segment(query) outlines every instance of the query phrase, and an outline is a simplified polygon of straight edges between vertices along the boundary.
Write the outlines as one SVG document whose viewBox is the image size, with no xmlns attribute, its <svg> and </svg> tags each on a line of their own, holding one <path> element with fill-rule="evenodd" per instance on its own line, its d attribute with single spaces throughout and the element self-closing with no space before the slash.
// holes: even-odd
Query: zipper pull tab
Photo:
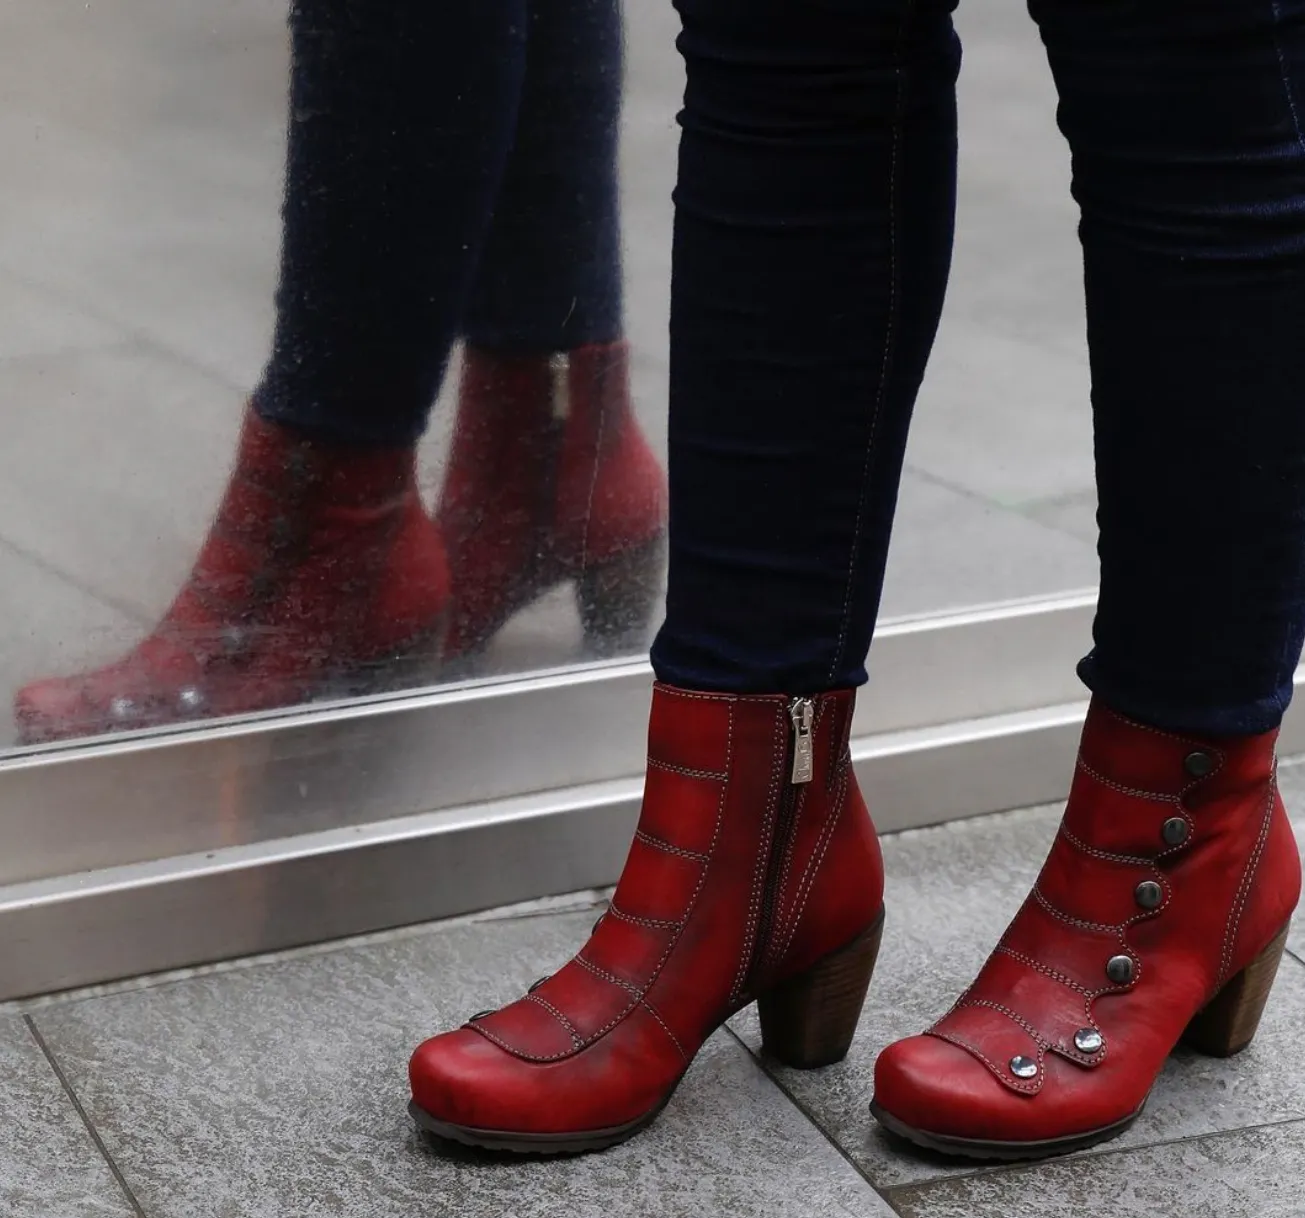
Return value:
<svg viewBox="0 0 1305 1218">
<path fill-rule="evenodd" d="M 814 774 L 813 728 L 814 712 L 814 701 L 809 698 L 796 698 L 790 704 L 789 711 L 794 733 L 794 743 L 791 782 L 795 785 L 803 785 L 812 782 Z"/>
<path fill-rule="evenodd" d="M 559 422 L 567 420 L 571 412 L 570 356 L 567 352 L 552 354 L 549 359 L 549 369 L 551 380 L 551 403 L 553 420 Z"/>
</svg>

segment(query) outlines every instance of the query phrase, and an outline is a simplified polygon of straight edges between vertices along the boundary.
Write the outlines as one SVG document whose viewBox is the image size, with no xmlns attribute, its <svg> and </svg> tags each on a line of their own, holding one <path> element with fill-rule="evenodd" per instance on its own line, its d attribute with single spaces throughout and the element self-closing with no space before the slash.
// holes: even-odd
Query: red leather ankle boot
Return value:
<svg viewBox="0 0 1305 1218">
<path fill-rule="evenodd" d="M 465 351 L 460 405 L 437 519 L 448 546 L 455 598 L 447 651 L 451 657 L 477 651 L 512 615 L 561 582 L 573 580 L 590 655 L 616 654 L 644 648 L 651 616 L 661 593 L 662 548 L 666 524 L 666 479 L 631 410 L 627 343 L 589 346 L 553 356 L 513 356 L 470 347 Z"/>
<path fill-rule="evenodd" d="M 1251 738 L 1189 739 L 1127 721 L 1097 702 L 1089 711 L 1069 805 L 1038 882 L 970 989 L 928 1033 L 891 1045 L 877 1060 L 872 1112 L 888 1129 L 934 1151 L 984 1158 L 1032 1158 L 1075 1150 L 1117 1136 L 1139 1115 L 1165 1059 L 1180 1041 L 1201 1053 L 1231 1056 L 1252 1040 L 1275 974 L 1301 883 L 1300 856 L 1273 776 L 1275 732 Z"/>
<path fill-rule="evenodd" d="M 816 1067 L 840 1060 L 850 1046 L 876 957 L 882 920 L 883 867 L 877 839 L 852 771 L 847 742 L 855 696 L 847 691 L 806 699 L 717 696 L 657 686 L 651 714 L 646 790 L 638 829 L 611 905 L 578 955 L 518 1001 L 420 1045 L 411 1061 L 412 1112 L 420 1127 L 444 1138 L 491 1149 L 549 1154 L 597 1150 L 622 1142 L 650 1123 L 668 1101 L 701 1044 L 731 1015 L 756 999 L 767 1050 L 791 1066 Z"/>
<path fill-rule="evenodd" d="M 107 667 L 68 678 L 41 680 L 18 691 L 14 709 L 22 739 L 28 743 L 292 705 L 314 697 L 348 695 L 412 676 L 410 664 L 436 660 L 448 610 L 448 574 L 438 530 L 425 513 L 417 493 L 413 450 L 362 450 L 326 445 L 261 419 L 251 409 L 246 416 L 233 473 L 219 511 L 188 580 L 154 631 L 129 654 Z"/>
</svg>

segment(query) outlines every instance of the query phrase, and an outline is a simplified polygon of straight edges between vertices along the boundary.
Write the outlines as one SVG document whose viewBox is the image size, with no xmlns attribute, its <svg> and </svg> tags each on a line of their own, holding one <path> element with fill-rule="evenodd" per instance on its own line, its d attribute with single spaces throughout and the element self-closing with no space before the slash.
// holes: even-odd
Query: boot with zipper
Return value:
<svg viewBox="0 0 1305 1218">
<path fill-rule="evenodd" d="M 1275 732 L 1250 738 L 1188 739 L 1126 720 L 1097 701 L 1089 711 L 1069 805 L 1035 887 L 969 990 L 928 1033 L 890 1045 L 876 1063 L 873 1113 L 886 1128 L 932 1150 L 985 1159 L 1035 1158 L 1080 1149 L 1117 1136 L 1138 1117 L 1167 1056 L 1180 1043 L 1202 1053 L 1226 1057 L 1247 1047 L 1254 1035 L 1274 978 L 1301 886 L 1300 854 L 1275 783 Z"/>
<path fill-rule="evenodd" d="M 448 548 L 453 580 L 454 602 L 447 652 L 450 657 L 475 654 L 509 618 L 559 584 L 573 581 L 588 657 L 625 654 L 646 648 L 649 625 L 662 592 L 662 566 L 667 513 L 665 476 L 639 426 L 630 404 L 628 344 L 619 341 L 551 355 L 514 355 L 468 346 L 464 353 L 459 411 L 437 519 Z"/>
<path fill-rule="evenodd" d="M 16 694 L 15 715 L 22 742 L 32 743 L 289 706 L 320 697 L 342 696 L 410 683 L 437 665 L 449 607 L 448 573 L 442 541 L 418 498 L 413 448 L 365 450 L 324 443 L 263 419 L 250 409 L 246 415 L 232 476 L 210 532 L 186 583 L 151 634 L 122 659 L 96 671 L 30 683 Z"/>
<path fill-rule="evenodd" d="M 852 769 L 847 743 L 855 697 L 850 690 L 808 698 L 713 695 L 657 686 L 651 714 L 646 789 L 638 829 L 613 900 L 585 946 L 568 964 L 507 1007 L 475 1016 L 462 1028 L 424 1042 L 411 1059 L 412 1113 L 422 1130 L 481 1148 L 531 1153 L 572 1153 L 602 1149 L 627 1139 L 651 1123 L 668 1101 L 701 1045 L 730 1015 L 757 1000 L 765 1047 L 777 1060 L 802 1069 L 828 1065 L 846 1056 L 876 960 L 883 917 L 883 872 L 878 842 Z"/>
</svg>

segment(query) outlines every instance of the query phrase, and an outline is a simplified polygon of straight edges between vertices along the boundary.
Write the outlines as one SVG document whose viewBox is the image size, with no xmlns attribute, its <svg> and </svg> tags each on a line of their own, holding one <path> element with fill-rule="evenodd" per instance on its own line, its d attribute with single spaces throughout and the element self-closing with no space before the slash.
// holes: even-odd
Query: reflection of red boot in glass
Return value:
<svg viewBox="0 0 1305 1218">
<path fill-rule="evenodd" d="M 413 449 L 362 450 L 318 443 L 250 413 L 245 420 L 234 471 L 213 525 L 189 579 L 155 630 L 128 655 L 108 667 L 68 678 L 38 681 L 18 691 L 14 710 L 22 741 L 29 743 L 265 709 L 385 686 L 412 675 L 410 665 L 437 660 L 448 608 L 447 566 L 438 530 L 424 512 L 417 492 Z"/>
<path fill-rule="evenodd" d="M 447 653 L 461 656 L 479 649 L 512 615 L 558 584 L 573 579 L 588 651 L 600 655 L 643 650 L 652 612 L 661 593 L 662 546 L 666 524 L 666 479 L 636 420 L 630 405 L 628 347 L 620 343 L 590 346 L 554 356 L 508 356 L 470 347 L 465 352 L 461 402 L 438 518 L 448 548 L 455 595 Z"/>
</svg>

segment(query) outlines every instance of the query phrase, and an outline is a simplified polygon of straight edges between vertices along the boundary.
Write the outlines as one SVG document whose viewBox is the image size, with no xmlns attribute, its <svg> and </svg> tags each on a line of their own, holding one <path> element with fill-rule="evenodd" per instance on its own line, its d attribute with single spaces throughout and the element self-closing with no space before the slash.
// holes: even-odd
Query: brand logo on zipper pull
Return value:
<svg viewBox="0 0 1305 1218">
<path fill-rule="evenodd" d="M 814 776 L 813 724 L 814 718 L 814 701 L 809 698 L 797 698 L 790 704 L 789 711 L 794 733 L 793 759 L 791 781 L 796 786 L 810 783 Z"/>
</svg>

